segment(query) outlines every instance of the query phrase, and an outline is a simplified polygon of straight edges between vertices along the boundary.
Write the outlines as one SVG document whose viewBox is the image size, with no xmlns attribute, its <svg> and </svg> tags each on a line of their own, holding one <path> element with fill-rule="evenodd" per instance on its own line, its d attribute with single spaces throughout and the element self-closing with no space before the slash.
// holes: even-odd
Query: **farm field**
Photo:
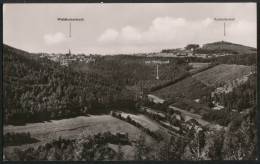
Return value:
<svg viewBox="0 0 260 164">
<path fill-rule="evenodd" d="M 205 71 L 203 71 L 192 76 L 194 78 L 199 81 L 208 86 L 216 86 L 222 83 L 225 83 L 229 81 L 232 81 L 247 75 L 251 73 L 252 67 L 250 66 L 240 65 L 236 65 L 222 64 L 220 65 L 218 65 Z"/>
<path fill-rule="evenodd" d="M 26 132 L 30 132 L 32 137 L 36 138 L 41 141 L 35 144 L 30 144 L 19 146 L 10 146 L 5 148 L 5 152 L 9 150 L 16 147 L 23 149 L 30 147 L 35 147 L 42 144 L 49 142 L 54 139 L 58 139 L 60 137 L 70 139 L 76 139 L 82 137 L 80 136 L 92 135 L 109 131 L 112 133 L 120 132 L 124 132 L 128 133 L 129 139 L 132 141 L 136 140 L 142 132 L 138 128 L 126 122 L 120 120 L 109 115 L 101 115 L 97 116 L 92 116 L 88 117 L 84 116 L 80 116 L 75 118 L 66 119 L 40 123 L 31 123 L 24 126 L 14 126 L 12 125 L 4 126 L 4 133 L 13 132 L 19 133 Z M 145 135 L 146 139 L 147 145 L 155 144 L 156 142 L 154 139 L 147 135 Z M 145 122 L 145 117 L 141 116 L 134 117 L 142 122 Z M 155 129 L 155 124 L 150 124 L 153 125 Z M 160 128 L 156 129 L 157 130 Z"/>
</svg>

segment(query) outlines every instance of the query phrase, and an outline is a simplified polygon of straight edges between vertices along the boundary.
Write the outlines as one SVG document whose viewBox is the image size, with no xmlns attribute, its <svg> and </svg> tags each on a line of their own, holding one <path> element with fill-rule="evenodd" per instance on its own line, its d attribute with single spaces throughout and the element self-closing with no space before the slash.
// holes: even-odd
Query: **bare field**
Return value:
<svg viewBox="0 0 260 164">
<path fill-rule="evenodd" d="M 208 86 L 214 86 L 218 85 L 222 83 L 225 83 L 229 81 L 233 81 L 244 76 L 248 75 L 251 71 L 252 68 L 250 66 L 240 65 L 236 65 L 220 64 L 222 65 L 218 65 L 205 71 L 203 71 L 192 76 L 194 78 L 200 81 L 204 84 Z"/>
</svg>

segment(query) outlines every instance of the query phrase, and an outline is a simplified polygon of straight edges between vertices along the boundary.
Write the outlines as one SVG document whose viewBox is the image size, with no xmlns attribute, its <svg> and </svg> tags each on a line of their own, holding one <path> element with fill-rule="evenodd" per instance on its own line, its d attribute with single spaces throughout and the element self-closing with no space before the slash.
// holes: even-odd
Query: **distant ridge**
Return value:
<svg viewBox="0 0 260 164">
<path fill-rule="evenodd" d="M 3 48 L 6 49 L 16 52 L 20 53 L 19 54 L 23 53 L 21 54 L 26 54 L 30 52 L 28 52 L 23 50 L 10 46 L 6 44 L 3 44 Z"/>
<path fill-rule="evenodd" d="M 36 59 L 40 56 L 36 55 L 34 54 L 36 53 L 31 53 L 17 48 L 10 46 L 6 44 L 3 44 L 3 50 L 6 52 L 7 51 L 12 53 L 12 55 L 18 55 L 28 58 L 32 59 Z M 3 53 L 3 55 L 10 55 L 10 53 Z"/>
<path fill-rule="evenodd" d="M 233 43 L 225 41 L 217 41 L 219 42 L 208 43 L 203 45 L 202 48 L 202 49 L 211 50 L 228 50 L 236 52 L 239 54 L 247 54 L 256 53 L 256 48 L 251 47 L 242 45 L 240 44 Z"/>
</svg>

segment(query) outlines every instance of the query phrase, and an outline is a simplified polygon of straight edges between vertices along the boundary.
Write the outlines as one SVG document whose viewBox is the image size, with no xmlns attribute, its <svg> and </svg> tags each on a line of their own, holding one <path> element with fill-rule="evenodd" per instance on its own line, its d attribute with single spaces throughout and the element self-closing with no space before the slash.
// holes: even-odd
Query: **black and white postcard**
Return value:
<svg viewBox="0 0 260 164">
<path fill-rule="evenodd" d="M 257 76 L 257 24 L 256 3 L 111 3 L 71 4 L 67 3 L 15 4 L 3 4 L 3 123 L 3 160 L 8 161 L 133 161 L 204 160 L 257 160 L 256 96 Z"/>
</svg>

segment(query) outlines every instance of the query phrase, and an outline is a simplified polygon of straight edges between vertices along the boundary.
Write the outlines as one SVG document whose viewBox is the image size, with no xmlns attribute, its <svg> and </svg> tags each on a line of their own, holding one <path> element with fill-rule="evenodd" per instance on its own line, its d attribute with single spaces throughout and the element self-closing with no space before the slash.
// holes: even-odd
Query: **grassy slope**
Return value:
<svg viewBox="0 0 260 164">
<path fill-rule="evenodd" d="M 159 97 L 169 100 L 172 98 L 177 97 L 184 97 L 190 99 L 196 99 L 200 98 L 205 95 L 211 92 L 211 88 L 208 87 L 199 81 L 192 77 L 188 77 L 183 80 L 177 83 L 164 88 L 160 90 L 158 90 L 152 93 Z"/>
<path fill-rule="evenodd" d="M 92 135 L 109 131 L 112 133 L 121 132 L 127 132 L 131 140 L 135 140 L 141 132 L 138 128 L 128 123 L 115 118 L 108 115 L 103 115 L 99 116 L 89 116 L 91 117 L 82 116 L 74 118 L 60 120 L 50 121 L 50 122 L 26 124 L 25 126 L 15 126 L 9 125 L 4 127 L 4 133 L 11 132 L 18 132 L 16 133 L 26 132 L 30 131 L 31 135 L 42 141 L 38 144 L 42 144 L 51 141 L 52 139 L 56 139 L 60 136 L 64 138 L 75 139 L 79 138 L 81 133 L 83 134 Z M 147 142 L 151 143 L 153 140 L 151 137 L 146 135 Z M 32 146 L 38 146 L 36 145 L 29 145 Z"/>
<path fill-rule="evenodd" d="M 235 79 L 243 77 L 245 75 L 249 74 L 251 70 L 251 68 L 250 66 L 238 65 L 233 65 L 221 64 L 205 71 L 201 72 L 197 74 L 193 75 L 193 78 L 199 81 L 208 86 L 214 86 L 218 85 L 222 83 L 226 83 L 226 82 L 235 80 Z"/>
<path fill-rule="evenodd" d="M 166 99 L 170 99 L 176 97 L 184 97 L 190 99 L 196 99 L 200 98 L 205 95 L 209 94 L 212 90 L 215 87 L 221 83 L 234 80 L 248 74 L 251 70 L 251 66 L 236 65 L 232 65 L 222 64 L 196 74 L 191 77 L 188 77 L 181 81 L 177 83 L 164 88 L 153 92 L 156 96 Z"/>
<path fill-rule="evenodd" d="M 139 135 L 144 133 L 136 127 L 126 122 L 110 116 L 111 115 L 101 115 L 97 116 L 92 116 L 88 117 L 82 116 L 74 118 L 53 121 L 41 123 L 37 123 L 27 124 L 24 126 L 15 126 L 9 125 L 4 127 L 4 133 L 11 132 L 26 132 L 30 131 L 32 137 L 36 138 L 41 141 L 35 144 L 30 144 L 18 146 L 9 146 L 4 149 L 4 153 L 9 155 L 13 152 L 15 148 L 24 149 L 31 147 L 35 147 L 49 142 L 60 137 L 70 139 L 78 139 L 85 136 L 92 135 L 99 133 L 103 133 L 109 131 L 112 133 L 123 132 L 129 133 L 128 134 L 130 141 L 139 140 Z M 156 151 L 158 147 L 161 143 L 156 142 L 153 138 L 148 135 L 145 135 L 145 142 L 150 148 L 149 153 Z M 128 158 L 126 159 L 133 159 L 134 152 L 129 153 L 129 149 L 130 150 L 134 151 L 134 145 L 132 146 L 126 146 L 122 148 Z M 155 124 L 149 118 L 136 116 L 136 120 L 137 119 L 144 124 L 151 125 L 148 123 Z M 154 129 L 163 135 L 167 135 L 167 132 L 161 128 L 157 129 L 158 128 Z"/>
</svg>

